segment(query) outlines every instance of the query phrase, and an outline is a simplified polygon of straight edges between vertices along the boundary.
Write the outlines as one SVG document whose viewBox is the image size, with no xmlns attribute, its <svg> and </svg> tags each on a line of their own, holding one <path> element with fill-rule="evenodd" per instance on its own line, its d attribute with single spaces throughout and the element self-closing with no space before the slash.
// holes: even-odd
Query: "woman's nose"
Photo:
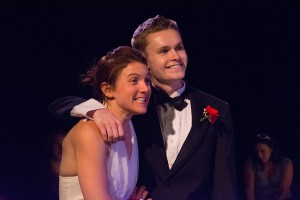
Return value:
<svg viewBox="0 0 300 200">
<path fill-rule="evenodd" d="M 141 91 L 144 92 L 150 92 L 151 90 L 150 84 L 146 82 L 143 82 L 141 85 Z"/>
</svg>

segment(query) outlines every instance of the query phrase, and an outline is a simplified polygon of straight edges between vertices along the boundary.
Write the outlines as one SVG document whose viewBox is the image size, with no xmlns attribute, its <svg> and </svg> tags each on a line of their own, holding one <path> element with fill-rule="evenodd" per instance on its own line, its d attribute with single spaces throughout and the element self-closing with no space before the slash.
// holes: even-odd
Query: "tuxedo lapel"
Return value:
<svg viewBox="0 0 300 200">
<path fill-rule="evenodd" d="M 202 122 L 200 122 L 200 120 L 203 116 L 203 110 L 206 106 L 206 97 L 198 94 L 196 91 L 192 90 L 189 95 L 190 99 L 192 115 L 192 126 L 187 138 L 186 139 L 177 157 L 175 162 L 170 171 L 168 175 L 169 176 L 176 172 L 189 158 L 195 150 L 197 148 L 199 148 L 199 146 L 202 142 L 205 136 L 210 125 L 208 121 L 209 120 L 206 120 Z"/>
<path fill-rule="evenodd" d="M 148 110 L 144 117 L 146 117 L 147 121 L 141 128 L 143 131 L 143 141 L 142 139 L 143 144 L 139 142 L 140 148 L 142 149 L 147 147 L 144 153 L 151 163 L 153 169 L 157 169 L 156 173 L 165 180 L 173 174 L 184 165 L 193 153 L 200 145 L 203 141 L 210 125 L 209 121 L 207 120 L 200 122 L 200 120 L 203 116 L 203 109 L 207 106 L 206 99 L 207 97 L 193 89 L 190 90 L 189 95 L 191 105 L 192 117 L 192 126 L 190 131 L 175 161 L 171 169 L 169 170 L 167 158 L 161 130 L 158 117 L 155 102 L 152 96 L 148 108 Z M 141 124 L 137 124 L 138 128 Z"/>
</svg>

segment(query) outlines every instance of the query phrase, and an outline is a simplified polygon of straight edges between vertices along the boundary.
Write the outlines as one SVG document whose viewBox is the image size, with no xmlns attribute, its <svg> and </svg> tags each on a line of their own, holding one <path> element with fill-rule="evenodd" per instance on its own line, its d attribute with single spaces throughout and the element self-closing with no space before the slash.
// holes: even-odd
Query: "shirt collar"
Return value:
<svg viewBox="0 0 300 200">
<path fill-rule="evenodd" d="M 179 96 L 184 92 L 186 88 L 186 84 L 185 81 L 182 80 L 183 86 L 177 90 L 173 92 L 170 96 L 172 98 Z M 156 90 L 160 90 L 154 86 L 152 82 L 153 89 L 154 87 Z"/>
</svg>

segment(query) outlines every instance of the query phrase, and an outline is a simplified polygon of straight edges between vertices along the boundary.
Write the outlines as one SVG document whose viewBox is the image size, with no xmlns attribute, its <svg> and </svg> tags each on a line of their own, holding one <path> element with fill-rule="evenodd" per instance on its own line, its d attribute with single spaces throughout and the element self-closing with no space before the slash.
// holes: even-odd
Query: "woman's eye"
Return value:
<svg viewBox="0 0 300 200">
<path fill-rule="evenodd" d="M 168 49 L 164 49 L 160 50 L 160 53 L 167 53 L 168 51 Z"/>
<path fill-rule="evenodd" d="M 137 83 L 137 79 L 131 79 L 130 82 L 133 83 Z"/>
</svg>

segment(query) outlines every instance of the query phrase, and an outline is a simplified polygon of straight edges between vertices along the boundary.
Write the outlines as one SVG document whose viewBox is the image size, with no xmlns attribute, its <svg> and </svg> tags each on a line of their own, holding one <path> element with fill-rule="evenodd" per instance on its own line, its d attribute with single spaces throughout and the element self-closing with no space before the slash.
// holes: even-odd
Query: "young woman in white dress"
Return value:
<svg viewBox="0 0 300 200">
<path fill-rule="evenodd" d="M 81 199 L 90 200 L 112 200 L 143 199 L 146 195 L 137 197 L 135 193 L 132 195 L 137 180 L 138 172 L 138 150 L 136 136 L 130 119 L 134 115 L 146 113 L 151 91 L 149 69 L 145 59 L 140 52 L 130 47 L 121 46 L 113 50 L 99 60 L 97 64 L 91 68 L 83 78 L 83 83 L 87 83 L 92 86 L 96 97 L 105 105 L 121 120 L 124 131 L 125 129 L 124 140 L 116 143 L 107 145 L 103 141 L 100 131 L 92 120 L 83 119 L 76 124 L 65 137 L 62 146 L 62 159 L 60 167 L 60 176 L 59 191 L 61 200 L 77 200 Z"/>
</svg>

